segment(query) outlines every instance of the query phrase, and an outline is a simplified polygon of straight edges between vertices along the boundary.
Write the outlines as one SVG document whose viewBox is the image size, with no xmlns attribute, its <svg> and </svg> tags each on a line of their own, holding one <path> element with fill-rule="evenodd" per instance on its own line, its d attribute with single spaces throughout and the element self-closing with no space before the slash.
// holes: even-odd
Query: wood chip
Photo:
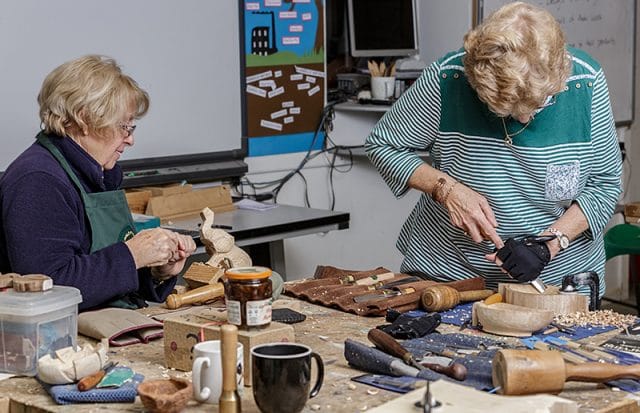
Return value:
<svg viewBox="0 0 640 413">
<path fill-rule="evenodd" d="M 579 326 L 583 327 L 588 325 L 597 326 L 614 326 L 620 328 L 624 328 L 633 324 L 636 322 L 636 315 L 623 315 L 608 309 L 609 310 L 602 310 L 583 312 L 578 312 L 569 314 L 559 315 L 555 317 L 554 321 L 562 325 L 575 326 Z"/>
</svg>

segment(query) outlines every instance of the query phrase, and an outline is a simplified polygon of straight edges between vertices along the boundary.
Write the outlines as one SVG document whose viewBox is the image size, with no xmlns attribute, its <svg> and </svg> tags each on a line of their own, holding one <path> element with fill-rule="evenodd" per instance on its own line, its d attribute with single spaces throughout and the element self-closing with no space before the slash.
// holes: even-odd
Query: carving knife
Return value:
<svg viewBox="0 0 640 413">
<path fill-rule="evenodd" d="M 415 292 L 416 290 L 410 287 L 409 288 L 394 290 L 379 290 L 375 293 L 367 294 L 356 296 L 353 299 L 354 302 L 359 303 L 367 301 L 374 301 L 381 300 L 386 298 L 398 296 Z"/>
<path fill-rule="evenodd" d="M 84 377 L 77 383 L 77 387 L 79 391 L 85 391 L 89 390 L 97 385 L 108 372 L 115 367 L 119 363 L 109 362 L 96 373 Z"/>
</svg>

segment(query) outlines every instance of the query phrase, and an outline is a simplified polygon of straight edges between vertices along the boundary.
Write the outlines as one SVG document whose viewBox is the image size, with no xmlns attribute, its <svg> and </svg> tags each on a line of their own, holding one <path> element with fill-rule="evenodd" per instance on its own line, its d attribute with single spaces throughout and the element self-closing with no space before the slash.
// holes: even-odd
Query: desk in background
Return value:
<svg viewBox="0 0 640 413">
<path fill-rule="evenodd" d="M 284 248 L 284 239 L 312 234 L 345 229 L 349 228 L 350 214 L 348 213 L 279 204 L 276 208 L 263 211 L 259 211 L 240 209 L 215 214 L 214 224 L 232 229 L 224 229 L 235 237 L 235 243 L 247 251 L 256 265 L 267 266 L 277 272 L 286 280 L 286 270 Z M 203 246 L 199 240 L 199 226 L 202 220 L 198 218 L 175 220 L 169 225 L 164 225 L 167 228 L 190 231 L 199 246 Z M 199 248 L 199 252 L 204 252 L 204 248 Z"/>
</svg>

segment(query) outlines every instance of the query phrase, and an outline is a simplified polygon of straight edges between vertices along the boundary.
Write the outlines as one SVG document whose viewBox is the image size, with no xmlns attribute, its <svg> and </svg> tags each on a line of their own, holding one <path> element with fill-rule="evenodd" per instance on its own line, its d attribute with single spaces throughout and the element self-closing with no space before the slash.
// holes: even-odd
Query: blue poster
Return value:
<svg viewBox="0 0 640 413">
<path fill-rule="evenodd" d="M 248 1 L 244 0 L 244 40 L 245 75 L 244 80 L 246 130 L 249 144 L 248 156 L 256 156 L 303 151 L 322 148 L 323 136 L 318 136 L 316 132 L 325 101 L 326 76 L 324 58 L 324 0 L 270 0 Z"/>
</svg>

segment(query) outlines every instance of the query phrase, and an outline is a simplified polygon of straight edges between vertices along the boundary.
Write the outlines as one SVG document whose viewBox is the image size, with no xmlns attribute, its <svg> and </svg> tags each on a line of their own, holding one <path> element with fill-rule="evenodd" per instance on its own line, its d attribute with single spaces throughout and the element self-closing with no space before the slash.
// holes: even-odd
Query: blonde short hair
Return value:
<svg viewBox="0 0 640 413">
<path fill-rule="evenodd" d="M 45 78 L 38 96 L 40 118 L 45 132 L 65 136 L 74 133 L 91 132 L 97 136 L 105 137 L 112 133 L 124 117 L 132 115 L 136 119 L 142 117 L 149 109 L 149 96 L 132 78 L 124 74 L 114 59 L 105 56 L 88 55 L 65 63 L 57 67 Z"/>
<path fill-rule="evenodd" d="M 476 91 L 480 100 L 487 104 L 490 110 L 499 116 L 504 117 L 510 115 L 516 117 L 533 115 L 536 109 L 543 105 L 548 96 L 555 95 L 563 90 L 567 79 L 571 72 L 571 61 L 566 50 L 564 33 L 556 19 L 546 10 L 521 2 L 515 2 L 503 6 L 492 14 L 481 24 L 467 33 L 464 38 L 464 66 L 469 83 Z"/>
</svg>

